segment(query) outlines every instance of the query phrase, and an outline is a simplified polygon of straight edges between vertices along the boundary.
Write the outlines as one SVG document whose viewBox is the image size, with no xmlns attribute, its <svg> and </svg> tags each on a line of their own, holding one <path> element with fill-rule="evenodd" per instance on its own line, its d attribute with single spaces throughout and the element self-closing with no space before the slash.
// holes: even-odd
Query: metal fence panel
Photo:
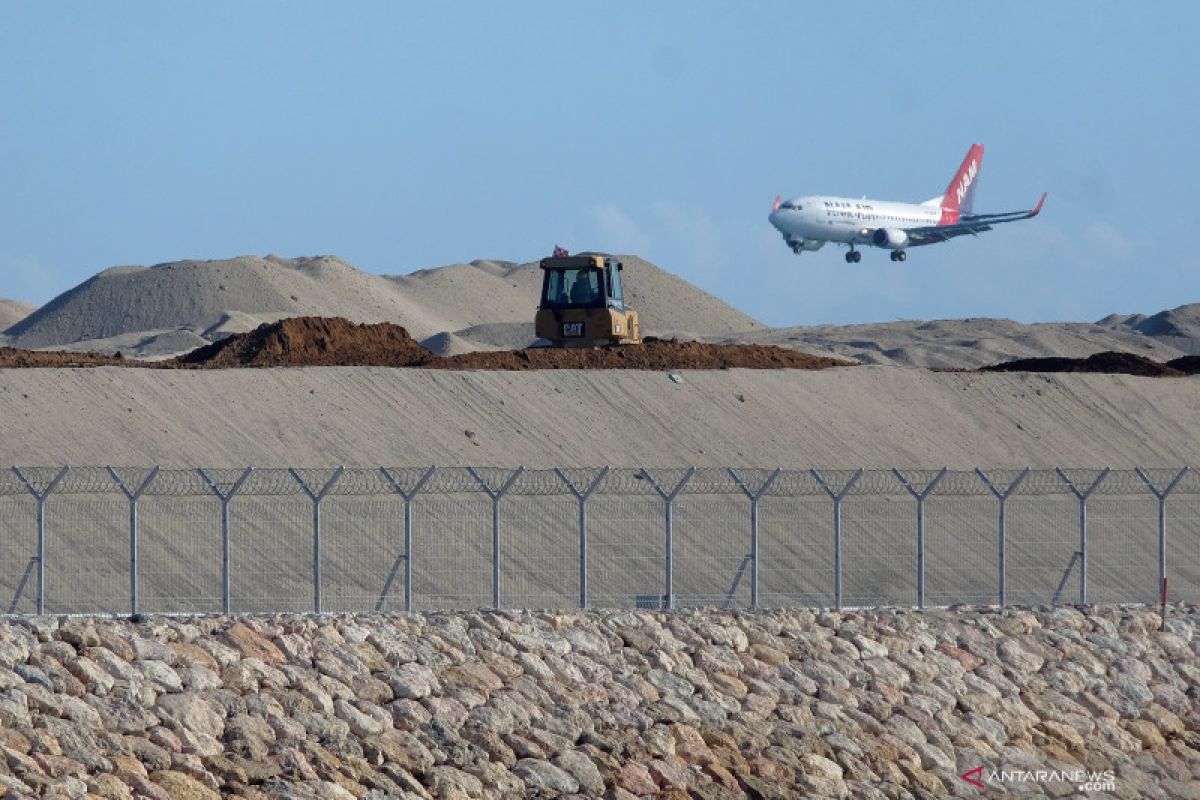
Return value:
<svg viewBox="0 0 1200 800">
<path fill-rule="evenodd" d="M 999 583 L 999 545 L 998 502 L 993 496 L 961 495 L 945 495 L 934 493 L 925 502 L 926 548 L 926 604 L 935 606 L 961 604 L 989 605 L 998 603 Z"/>
<path fill-rule="evenodd" d="M 1170 596 L 1174 599 L 1183 599 L 1193 602 L 1200 601 L 1200 490 L 1189 487 L 1188 493 L 1178 492 L 1167 500 L 1167 572 Z"/>
<path fill-rule="evenodd" d="M 728 494 L 683 494 L 675 502 L 675 603 L 677 607 L 717 607 L 748 608 L 750 604 L 750 502 L 745 496 Z"/>
<path fill-rule="evenodd" d="M 502 527 L 501 549 L 502 603 L 505 607 L 545 609 L 576 607 L 579 602 L 579 561 L 578 502 L 573 496 L 564 493 L 556 495 L 536 495 L 510 494 L 501 501 Z"/>
<path fill-rule="evenodd" d="M 329 612 L 363 612 L 379 608 L 391 610 L 403 609 L 403 561 L 404 555 L 403 526 L 404 500 L 397 495 L 349 496 L 334 494 L 322 500 L 322 606 Z"/>
<path fill-rule="evenodd" d="M 1092 603 L 1158 603 L 1161 591 L 1159 576 L 1157 508 L 1159 502 L 1148 491 L 1141 494 L 1120 496 L 1100 495 L 1090 498 L 1088 506 L 1088 601 Z"/>
<path fill-rule="evenodd" d="M 661 608 L 665 583 L 664 556 L 664 522 L 663 501 L 656 495 L 613 495 L 598 492 L 588 503 L 588 512 L 591 525 L 589 549 L 590 555 L 589 581 L 593 606 Z"/>
<path fill-rule="evenodd" d="M 231 599 L 233 612 L 309 612 L 313 611 L 312 506 L 305 496 L 297 494 L 264 496 L 247 494 L 233 500 L 230 507 Z"/>
<path fill-rule="evenodd" d="M 884 497 L 868 497 L 853 493 L 843 502 L 843 556 L 844 606 L 917 605 L 916 560 L 916 502 L 910 497 L 898 494 Z"/>
<path fill-rule="evenodd" d="M 130 607 L 129 532 L 129 508 L 127 499 L 121 494 L 66 493 L 53 495 L 46 501 L 46 613 L 78 613 L 101 614 L 128 613 Z"/>
<path fill-rule="evenodd" d="M 36 502 L 32 496 L 10 495 L 0 495 L 0 612 L 26 614 L 35 613 L 37 596 L 37 537 Z"/>
<path fill-rule="evenodd" d="M 760 606 L 769 608 L 795 606 L 832 607 L 834 603 L 834 570 L 833 501 L 826 496 L 809 495 L 797 497 L 769 495 L 760 502 Z"/>
<path fill-rule="evenodd" d="M 218 613 L 222 610 L 220 502 L 214 497 L 148 495 L 139 500 L 139 607 L 144 612 Z"/>
<path fill-rule="evenodd" d="M 1079 602 L 1079 557 L 1078 500 L 1070 494 L 1028 495 L 1019 492 L 1008 500 L 1008 603 L 1022 605 Z"/>
<path fill-rule="evenodd" d="M 452 494 L 419 494 L 414 501 L 413 581 L 414 585 L 414 607 L 420 609 L 487 608 L 491 603 L 491 501 L 480 491 Z"/>
</svg>

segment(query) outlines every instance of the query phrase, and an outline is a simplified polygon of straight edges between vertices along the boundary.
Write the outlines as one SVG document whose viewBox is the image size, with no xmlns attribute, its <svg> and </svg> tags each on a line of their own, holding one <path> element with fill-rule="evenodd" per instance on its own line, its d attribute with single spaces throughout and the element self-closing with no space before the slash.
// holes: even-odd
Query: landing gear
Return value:
<svg viewBox="0 0 1200 800">
<path fill-rule="evenodd" d="M 861 252 L 854 250 L 852 245 L 850 251 L 845 254 L 845 259 L 847 263 L 857 263 L 861 261 Z"/>
<path fill-rule="evenodd" d="M 890 257 L 893 262 L 902 262 L 906 260 L 906 252 L 902 250 L 891 251 Z"/>
</svg>

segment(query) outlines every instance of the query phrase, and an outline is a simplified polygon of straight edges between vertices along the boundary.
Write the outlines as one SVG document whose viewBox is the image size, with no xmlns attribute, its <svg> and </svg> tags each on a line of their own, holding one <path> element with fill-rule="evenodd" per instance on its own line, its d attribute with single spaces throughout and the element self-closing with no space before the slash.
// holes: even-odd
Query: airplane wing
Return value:
<svg viewBox="0 0 1200 800">
<path fill-rule="evenodd" d="M 919 246 L 937 243 L 968 234 L 972 235 L 991 230 L 993 225 L 1032 218 L 1039 214 L 1047 194 L 1043 193 L 1035 207 L 1029 210 L 989 214 L 963 214 L 958 222 L 949 225 L 916 227 L 903 229 L 909 238 L 909 246 Z"/>
</svg>

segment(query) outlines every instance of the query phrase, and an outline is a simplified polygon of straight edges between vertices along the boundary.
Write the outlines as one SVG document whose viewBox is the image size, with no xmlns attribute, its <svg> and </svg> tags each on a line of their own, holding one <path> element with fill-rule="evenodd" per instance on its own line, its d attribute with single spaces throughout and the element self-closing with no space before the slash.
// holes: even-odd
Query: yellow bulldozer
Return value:
<svg viewBox="0 0 1200 800">
<path fill-rule="evenodd" d="M 615 344 L 643 344 L 637 312 L 625 306 L 621 277 L 623 265 L 610 255 L 591 253 L 570 256 L 557 249 L 555 256 L 542 259 L 543 283 L 539 306 L 535 318 L 535 335 L 557 347 L 591 347 Z"/>
</svg>

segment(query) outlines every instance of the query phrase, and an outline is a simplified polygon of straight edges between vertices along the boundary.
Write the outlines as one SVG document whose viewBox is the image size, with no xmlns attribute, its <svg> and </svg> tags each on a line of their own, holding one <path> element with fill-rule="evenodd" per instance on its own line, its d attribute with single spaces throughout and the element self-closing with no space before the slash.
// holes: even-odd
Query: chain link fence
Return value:
<svg viewBox="0 0 1200 800">
<path fill-rule="evenodd" d="M 1200 593 L 1200 475 L 1189 469 L 860 470 L 844 471 L 704 468 L 565 468 L 549 470 L 426 467 L 411 468 L 246 469 L 165 469 L 138 467 L 15 467 L 0 474 L 0 602 L 9 614 L 116 613 L 331 612 L 498 607 L 845 607 L 886 605 L 1156 603 L 1166 580 L 1171 597 L 1196 600 Z"/>
</svg>

